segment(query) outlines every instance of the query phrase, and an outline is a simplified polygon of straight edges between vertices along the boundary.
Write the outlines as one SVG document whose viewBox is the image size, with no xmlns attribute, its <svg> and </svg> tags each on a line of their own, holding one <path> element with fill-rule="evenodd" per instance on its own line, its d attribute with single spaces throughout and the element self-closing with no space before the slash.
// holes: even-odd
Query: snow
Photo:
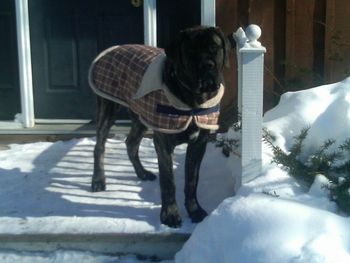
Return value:
<svg viewBox="0 0 350 263">
<path fill-rule="evenodd" d="M 57 250 L 53 252 L 35 252 L 27 253 L 29 252 L 7 251 L 0 251 L 0 263 L 12 263 L 16 262 L 27 263 L 60 263 L 67 262 L 65 263 L 73 262 L 96 263 L 100 262 L 107 263 L 147 263 L 155 262 L 154 260 L 150 259 L 139 258 L 131 255 L 127 256 L 115 256 L 92 253 L 84 251 L 62 250 Z M 173 261 L 163 261 L 160 263 L 173 263 Z"/>
<path fill-rule="evenodd" d="M 241 187 L 235 196 L 228 198 L 220 204 L 218 208 L 195 229 L 191 237 L 180 252 L 176 254 L 175 263 L 245 262 L 273 263 L 286 262 L 325 263 L 337 262 L 342 263 L 350 262 L 350 218 L 341 216 L 335 203 L 329 201 L 328 192 L 324 186 L 329 183 L 324 176 L 318 175 L 314 183 L 309 190 L 301 186 L 283 170 L 275 164 L 271 163 L 271 150 L 263 144 L 263 168 L 260 176 Z M 287 152 L 293 142 L 293 137 L 299 134 L 301 129 L 310 127 L 309 133 L 304 146 L 305 153 L 304 157 L 313 152 L 327 139 L 332 138 L 337 140 L 335 147 L 349 138 L 350 122 L 350 77 L 341 82 L 296 92 L 288 92 L 282 96 L 278 105 L 264 115 L 264 125 L 276 138 L 276 144 Z"/>
<path fill-rule="evenodd" d="M 11 144 L 8 150 L 0 151 L 0 229 L 0 235 L 51 234 L 105 234 L 143 233 L 150 234 L 179 233 L 191 233 L 196 225 L 192 223 L 188 217 L 184 207 L 184 178 L 183 174 L 186 145 L 181 145 L 175 149 L 174 166 L 177 188 L 177 196 L 180 212 L 183 218 L 183 226 L 179 229 L 173 229 L 160 224 L 160 194 L 158 181 L 152 182 L 143 182 L 138 180 L 128 159 L 123 137 L 109 139 L 107 143 L 106 162 L 107 192 L 91 193 L 90 186 L 93 167 L 93 148 L 95 144 L 95 138 L 74 139 L 69 141 L 47 142 L 40 142 L 24 144 Z M 205 209 L 210 213 L 226 198 L 233 195 L 233 180 L 230 170 L 226 165 L 227 160 L 223 158 L 216 160 L 214 167 L 211 158 L 221 155 L 220 150 L 213 145 L 209 145 L 208 150 L 211 154 L 204 158 L 202 178 L 199 185 L 199 198 Z M 14 257 L 26 258 L 20 262 L 40 262 L 41 258 L 47 262 L 86 262 L 74 258 L 84 256 L 80 251 L 60 251 L 56 253 L 28 254 L 17 255 L 14 251 L 0 251 L 0 262 L 15 262 Z M 157 173 L 157 160 L 152 141 L 148 139 L 143 139 L 140 150 L 141 160 L 146 168 Z M 99 255 L 91 254 L 91 261 L 96 255 L 96 260 L 90 262 L 110 262 Z"/>
<path fill-rule="evenodd" d="M 281 97 L 279 105 L 265 114 L 264 119 L 264 125 L 280 139 L 279 147 L 280 146 L 287 150 L 293 141 L 293 136 L 297 135 L 301 129 L 310 126 L 309 135 L 305 142 L 305 154 L 307 155 L 314 151 L 316 147 L 321 145 L 328 138 L 337 139 L 336 147 L 349 137 L 350 123 L 350 77 L 341 82 L 309 89 L 305 91 L 291 92 L 286 93 Z"/>
<path fill-rule="evenodd" d="M 178 191 L 177 195 L 180 211 L 184 220 L 183 227 L 177 231 L 160 224 L 159 216 L 160 210 L 160 195 L 158 182 L 142 182 L 138 180 L 128 159 L 124 142 L 125 137 L 108 139 L 106 157 L 107 191 L 95 193 L 90 192 L 91 175 L 93 168 L 93 149 L 95 142 L 93 138 L 74 139 L 69 141 L 49 142 L 40 142 L 21 145 L 11 144 L 9 150 L 0 152 L 0 184 L 4 186 L 0 190 L 0 197 L 2 201 L 0 205 L 0 234 L 59 233 L 149 233 L 171 232 L 191 233 L 195 226 L 188 218 L 183 205 L 184 201 L 183 189 L 184 181 L 183 171 L 186 146 L 181 144 L 176 150 L 174 166 Z M 233 180 L 224 159 L 216 161 L 217 166 L 212 166 L 208 155 L 203 164 L 204 171 L 199 188 L 199 197 L 206 209 L 210 212 L 226 197 L 232 196 Z M 141 159 L 147 169 L 157 173 L 157 161 L 152 141 L 144 138 L 140 150 Z M 219 150 L 210 144 L 209 149 L 213 154 L 220 155 Z M 216 189 L 209 193 L 208 188 Z"/>
<path fill-rule="evenodd" d="M 307 262 L 350 262 L 350 253 L 344 243 L 349 242 L 348 225 L 349 221 L 332 213 L 297 202 L 282 198 L 271 197 L 261 193 L 255 193 L 247 196 L 239 195 L 225 200 L 212 214 L 207 220 L 196 228 L 191 239 L 186 243 L 183 249 L 176 257 L 176 262 Z"/>
<path fill-rule="evenodd" d="M 309 263 L 334 262 L 341 263 L 350 262 L 350 219 L 341 215 L 335 204 L 328 199 L 328 192 L 324 186 L 330 182 L 320 174 L 310 189 L 305 189 L 279 167 L 271 162 L 271 150 L 263 144 L 263 170 L 257 178 L 244 185 L 234 194 L 234 175 L 240 172 L 238 157 L 225 158 L 213 144 L 209 145 L 202 165 L 199 189 L 199 201 L 211 215 L 198 225 L 190 223 L 183 206 L 184 160 L 186 145 L 181 145 L 176 149 L 174 166 L 176 178 L 178 203 L 184 222 L 180 229 L 171 229 L 159 223 L 160 197 L 158 182 L 141 182 L 137 179 L 127 158 L 123 137 L 108 139 L 106 158 L 107 192 L 91 193 L 89 189 L 93 164 L 92 151 L 95 142 L 93 138 L 76 139 L 68 141 L 12 144 L 8 150 L 0 151 L 0 234 L 65 233 L 192 233 L 191 237 L 174 259 L 176 263 L 249 262 L 305 262 Z M 305 145 L 306 154 L 310 153 L 326 139 L 331 138 L 337 139 L 337 145 L 347 139 L 350 123 L 350 78 L 342 82 L 302 91 L 285 93 L 281 98 L 279 105 L 264 115 L 264 126 L 276 136 L 278 146 L 288 151 L 294 136 L 307 126 L 311 127 Z M 13 251 L 0 251 L 0 262 L 112 262 L 140 262 L 135 256 L 114 257 L 90 252 L 57 250 L 53 252 L 32 253 Z M 141 158 L 146 168 L 157 173 L 157 162 L 151 139 L 143 139 L 141 147 Z"/>
</svg>

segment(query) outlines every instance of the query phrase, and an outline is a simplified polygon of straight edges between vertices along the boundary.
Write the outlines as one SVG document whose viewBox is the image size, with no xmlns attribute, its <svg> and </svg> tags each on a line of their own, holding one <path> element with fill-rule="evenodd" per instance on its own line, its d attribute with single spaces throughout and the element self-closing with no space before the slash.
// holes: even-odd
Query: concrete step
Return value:
<svg viewBox="0 0 350 263">
<path fill-rule="evenodd" d="M 0 234 L 0 249 L 7 249 L 24 252 L 52 252 L 59 249 L 68 250 L 72 250 L 87 251 L 97 253 L 112 255 L 134 254 L 149 257 L 154 257 L 162 260 L 173 259 L 176 253 L 181 249 L 183 245 L 188 239 L 190 235 L 183 233 L 152 233 L 104 234 L 98 234 L 94 233 L 88 234 L 70 234 L 22 234 L 18 235 L 14 234 Z"/>
</svg>

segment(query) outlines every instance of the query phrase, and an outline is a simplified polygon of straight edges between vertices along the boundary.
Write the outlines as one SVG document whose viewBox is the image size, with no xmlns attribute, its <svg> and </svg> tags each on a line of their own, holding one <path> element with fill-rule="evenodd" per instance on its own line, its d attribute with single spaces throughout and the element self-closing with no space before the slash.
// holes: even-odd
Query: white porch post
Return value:
<svg viewBox="0 0 350 263">
<path fill-rule="evenodd" d="M 19 67 L 20 87 L 21 99 L 22 119 L 22 123 L 25 128 L 32 127 L 34 126 L 34 108 L 33 93 L 32 74 L 31 51 L 30 41 L 29 20 L 28 0 L 15 0 L 16 10 L 17 36 Z"/>
<path fill-rule="evenodd" d="M 156 0 L 145 0 L 144 3 L 143 7 L 144 13 L 144 42 L 146 45 L 153 46 L 157 47 L 157 17 Z"/>
<path fill-rule="evenodd" d="M 201 25 L 210 26 L 215 26 L 216 24 L 216 13 L 215 15 L 216 10 L 215 6 L 216 2 L 215 0 L 201 0 Z"/>
<path fill-rule="evenodd" d="M 233 36 L 237 43 L 238 77 L 238 97 L 239 111 L 241 118 L 241 151 L 242 177 L 238 180 L 237 184 L 245 183 L 253 179 L 259 175 L 261 171 L 262 161 L 262 131 L 263 97 L 263 80 L 264 58 L 265 49 L 258 40 L 261 34 L 261 29 L 256 25 L 249 25 L 245 31 L 240 27 Z"/>
</svg>

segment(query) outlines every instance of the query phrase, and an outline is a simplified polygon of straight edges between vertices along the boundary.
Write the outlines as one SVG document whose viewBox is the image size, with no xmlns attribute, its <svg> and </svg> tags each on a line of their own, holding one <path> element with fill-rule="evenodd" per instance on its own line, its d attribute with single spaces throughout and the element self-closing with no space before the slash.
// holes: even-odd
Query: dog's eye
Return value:
<svg viewBox="0 0 350 263">
<path fill-rule="evenodd" d="M 209 50 L 213 55 L 213 53 L 217 53 L 219 51 L 220 47 L 216 46 L 213 46 L 209 48 Z"/>
<path fill-rule="evenodd" d="M 205 61 L 202 63 L 201 63 L 200 67 L 203 69 L 207 70 L 211 70 L 215 69 L 215 62 L 211 60 L 207 60 Z"/>
</svg>

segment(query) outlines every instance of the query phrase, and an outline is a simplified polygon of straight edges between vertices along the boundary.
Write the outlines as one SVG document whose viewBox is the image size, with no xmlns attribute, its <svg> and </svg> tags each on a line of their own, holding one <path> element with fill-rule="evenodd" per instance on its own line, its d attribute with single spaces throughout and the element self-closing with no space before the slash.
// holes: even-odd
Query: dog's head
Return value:
<svg viewBox="0 0 350 263">
<path fill-rule="evenodd" d="M 194 96 L 198 96 L 204 93 L 212 93 L 218 90 L 221 80 L 221 73 L 224 67 L 228 67 L 228 56 L 230 45 L 227 39 L 221 30 L 216 27 L 196 27 L 181 31 L 176 38 L 165 50 L 166 55 L 174 66 L 177 76 L 180 80 Z"/>
</svg>

